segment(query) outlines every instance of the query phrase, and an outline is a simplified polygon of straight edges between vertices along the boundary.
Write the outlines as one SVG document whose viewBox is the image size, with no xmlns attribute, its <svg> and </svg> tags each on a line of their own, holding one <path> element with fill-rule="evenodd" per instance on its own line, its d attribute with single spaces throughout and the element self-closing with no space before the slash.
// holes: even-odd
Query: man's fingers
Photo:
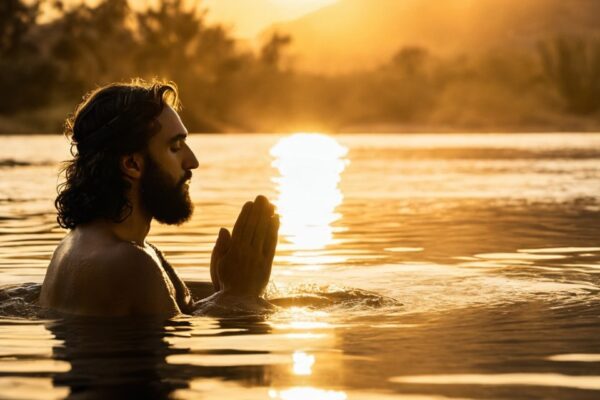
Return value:
<svg viewBox="0 0 600 400">
<path fill-rule="evenodd" d="M 263 196 L 260 195 L 256 197 L 252 211 L 249 216 L 246 224 L 244 228 L 243 236 L 243 240 L 248 243 L 252 243 L 252 241 L 260 219 L 264 212 L 264 208 L 268 206 L 268 200 Z"/>
<path fill-rule="evenodd" d="M 279 224 L 279 215 L 274 215 L 271 219 L 269 226 L 269 228 L 267 240 L 265 240 L 266 251 L 265 256 L 265 260 L 263 274 L 265 281 L 268 282 L 271 273 L 274 256 L 277 243 Z"/>
<path fill-rule="evenodd" d="M 226 253 L 230 246 L 231 239 L 231 235 L 229 232 L 226 228 L 221 228 L 216 242 L 215 247 L 220 255 Z"/>
<path fill-rule="evenodd" d="M 261 208 L 257 224 L 254 233 L 252 244 L 256 247 L 258 251 L 262 251 L 264 243 L 268 234 L 269 227 L 274 208 L 272 204 L 268 202 Z"/>
<path fill-rule="evenodd" d="M 254 205 L 251 201 L 247 201 L 244 205 L 235 223 L 231 237 L 231 241 L 237 242 L 241 241 L 245 228 L 248 222 L 248 219 L 252 211 Z"/>
<path fill-rule="evenodd" d="M 280 224 L 279 217 L 280 215 L 276 214 L 270 218 L 269 227 L 266 239 L 263 246 L 263 253 L 266 257 L 271 262 L 274 256 L 278 239 L 278 232 Z"/>
<path fill-rule="evenodd" d="M 215 291 L 219 291 L 220 289 L 220 284 L 218 270 L 217 260 L 218 258 L 216 245 L 211 255 L 210 272 L 211 280 L 213 284 Z"/>
<path fill-rule="evenodd" d="M 228 230 L 224 228 L 221 228 L 218 235 L 215 245 L 212 252 L 211 257 L 210 270 L 211 280 L 216 291 L 220 291 L 220 280 L 218 268 L 218 261 L 227 251 L 229 249 L 231 236 Z"/>
<path fill-rule="evenodd" d="M 271 203 L 269 201 L 268 206 L 268 216 L 269 218 L 273 217 L 275 209 L 275 206 Z"/>
</svg>

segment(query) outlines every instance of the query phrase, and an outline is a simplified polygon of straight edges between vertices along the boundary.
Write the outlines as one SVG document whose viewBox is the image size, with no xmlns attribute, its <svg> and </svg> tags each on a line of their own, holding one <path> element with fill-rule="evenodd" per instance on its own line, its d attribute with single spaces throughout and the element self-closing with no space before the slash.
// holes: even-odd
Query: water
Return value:
<svg viewBox="0 0 600 400">
<path fill-rule="evenodd" d="M 154 225 L 149 240 L 159 246 L 187 281 L 209 280 L 207 264 L 219 227 L 232 225 L 243 202 L 261 193 L 276 201 L 283 220 L 269 297 L 284 298 L 299 294 L 321 299 L 314 307 L 287 306 L 268 318 L 217 319 L 186 315 L 160 325 L 146 321 L 99 321 L 40 318 L 26 287 L 0 301 L 0 399 L 108 398 L 365 399 L 596 399 L 600 397 L 600 201 L 600 135 L 543 135 L 359 135 L 328 138 L 256 135 L 192 136 L 189 143 L 201 162 L 190 188 L 197 209 L 192 220 L 181 227 Z M 63 137 L 0 137 L 0 284 L 5 285 L 42 281 L 52 251 L 65 232 L 57 227 L 52 203 L 56 193 L 58 161 L 68 158 L 68 145 Z"/>
</svg>

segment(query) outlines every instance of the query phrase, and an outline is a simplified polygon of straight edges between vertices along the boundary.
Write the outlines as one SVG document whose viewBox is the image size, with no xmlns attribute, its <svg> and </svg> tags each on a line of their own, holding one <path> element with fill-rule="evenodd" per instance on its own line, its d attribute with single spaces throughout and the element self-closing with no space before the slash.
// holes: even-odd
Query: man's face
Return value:
<svg viewBox="0 0 600 400">
<path fill-rule="evenodd" d="M 166 106 L 157 119 L 161 126 L 160 130 L 150 141 L 148 145 L 148 151 L 144 158 L 144 168 L 140 183 L 142 207 L 159 222 L 167 224 L 180 224 L 186 221 L 191 217 L 193 210 L 193 204 L 189 195 L 188 184 L 192 174 L 191 170 L 198 167 L 198 162 L 193 153 L 186 143 L 187 131 L 176 112 L 171 108 Z"/>
<path fill-rule="evenodd" d="M 166 172 L 161 169 L 160 165 L 153 160 L 151 156 L 145 156 L 145 169 L 140 182 L 142 207 L 148 212 L 158 221 L 165 224 L 180 224 L 188 220 L 191 216 L 193 212 L 193 204 L 190 198 L 188 188 L 187 182 L 191 177 L 191 172 L 187 170 L 185 175 L 178 181 L 174 181 Z"/>
</svg>

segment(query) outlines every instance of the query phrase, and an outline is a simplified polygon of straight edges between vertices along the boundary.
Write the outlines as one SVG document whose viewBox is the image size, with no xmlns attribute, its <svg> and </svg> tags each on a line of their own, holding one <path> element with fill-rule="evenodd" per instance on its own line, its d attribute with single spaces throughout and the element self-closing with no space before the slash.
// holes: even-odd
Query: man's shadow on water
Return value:
<svg viewBox="0 0 600 400">
<path fill-rule="evenodd" d="M 203 354 L 214 355 L 233 354 L 231 349 L 196 350 L 185 347 L 175 347 L 167 340 L 171 336 L 194 335 L 194 317 L 166 321 L 147 318 L 108 318 L 65 316 L 39 307 L 37 303 L 41 287 L 39 282 L 0 286 L 0 317 L 11 317 L 48 320 L 44 325 L 60 343 L 53 347 L 52 359 L 68 362 L 71 366 L 69 371 L 52 375 L 55 386 L 71 388 L 68 399 L 130 399 L 134 398 L 155 399 L 167 399 L 175 390 L 189 388 L 191 380 L 199 378 L 214 378 L 239 382 L 245 385 L 268 385 L 270 380 L 266 367 L 261 365 L 243 366 L 202 366 L 189 363 L 169 364 L 167 357 L 171 355 L 189 354 L 201 359 Z M 240 336 L 250 334 L 270 334 L 271 328 L 264 320 L 264 316 L 215 319 L 214 334 L 204 332 L 200 335 L 208 337 L 233 335 Z M 213 293 L 212 285 L 204 282 L 189 282 L 193 297 L 197 300 Z M 256 351 L 257 358 L 264 353 Z"/>
<path fill-rule="evenodd" d="M 238 367 L 230 366 L 207 367 L 188 363 L 168 364 L 167 357 L 171 355 L 194 354 L 201 360 L 202 353 L 211 355 L 231 354 L 231 350 L 197 350 L 172 346 L 167 340 L 168 336 L 193 334 L 193 326 L 190 320 L 160 321 L 145 319 L 108 319 L 69 317 L 50 322 L 45 326 L 62 343 L 53 348 L 53 359 L 69 362 L 72 368 L 68 371 L 53 376 L 54 385 L 71 388 L 68 399 L 167 399 L 176 390 L 189 388 L 191 380 L 199 378 L 215 378 L 240 382 L 244 385 L 268 385 L 270 379 L 265 367 L 260 365 Z M 270 332 L 269 325 L 258 319 L 220 320 L 219 326 L 215 326 L 215 336 L 223 335 L 266 334 Z"/>
<path fill-rule="evenodd" d="M 212 378 L 237 382 L 245 386 L 268 386 L 271 382 L 271 368 L 266 365 L 236 366 L 204 366 L 188 362 L 174 364 L 168 362 L 167 357 L 173 355 L 189 355 L 201 361 L 203 355 L 213 356 L 239 354 L 235 349 L 193 349 L 185 347 L 185 336 L 207 337 L 270 334 L 272 329 L 263 316 L 244 316 L 215 319 L 214 334 L 203 329 L 201 334 L 194 332 L 194 318 L 202 318 L 192 316 L 168 321 L 145 318 L 106 318 L 65 316 L 37 307 L 37 300 L 41 285 L 36 283 L 0 287 L 0 316 L 51 320 L 44 325 L 60 343 L 53 347 L 53 358 L 70 364 L 70 371 L 53 374 L 54 386 L 71 388 L 68 399 L 167 399 L 176 390 L 189 388 L 191 380 Z M 308 305 L 317 306 L 349 301 L 354 304 L 358 300 L 367 304 L 382 306 L 386 299 L 367 292 L 353 290 L 279 299 L 281 305 Z M 212 286 L 206 283 L 191 282 L 187 283 L 195 300 L 203 298 L 212 293 Z M 169 342 L 169 336 L 179 338 L 177 348 Z M 264 355 L 265 351 L 251 351 L 259 359 Z"/>
</svg>

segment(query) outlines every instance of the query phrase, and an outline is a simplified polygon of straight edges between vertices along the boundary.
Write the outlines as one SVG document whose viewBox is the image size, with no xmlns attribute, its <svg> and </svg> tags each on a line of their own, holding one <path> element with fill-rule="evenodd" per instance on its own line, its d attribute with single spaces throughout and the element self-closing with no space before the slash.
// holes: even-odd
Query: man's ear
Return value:
<svg viewBox="0 0 600 400">
<path fill-rule="evenodd" d="M 144 160 L 143 156 L 139 153 L 133 153 L 131 154 L 125 155 L 120 158 L 120 167 L 125 176 L 134 179 L 140 179 L 144 165 Z"/>
</svg>

